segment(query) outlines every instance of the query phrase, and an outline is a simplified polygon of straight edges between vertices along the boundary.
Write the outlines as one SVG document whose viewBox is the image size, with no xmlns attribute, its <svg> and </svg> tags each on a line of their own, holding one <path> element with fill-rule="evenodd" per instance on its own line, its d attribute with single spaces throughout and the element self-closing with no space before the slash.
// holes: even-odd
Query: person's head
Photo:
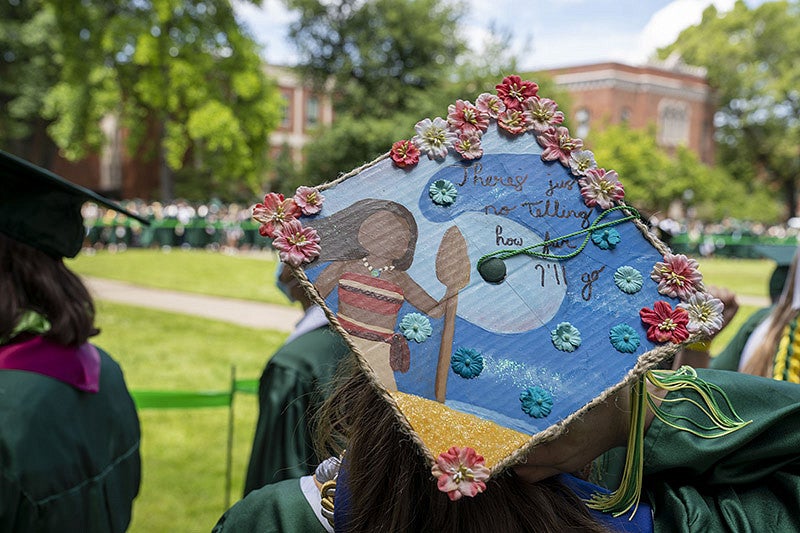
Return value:
<svg viewBox="0 0 800 533">
<path fill-rule="evenodd" d="M 519 478 L 511 468 L 487 482 L 487 490 L 473 498 L 463 498 L 454 502 L 438 489 L 430 468 L 419 447 L 401 427 L 393 410 L 351 357 L 343 362 L 340 383 L 324 405 L 317 418 L 318 453 L 322 456 L 343 454 L 347 480 L 348 506 L 345 511 L 347 531 L 352 533 L 382 531 L 434 531 L 444 533 L 474 533 L 490 531 L 509 533 L 540 531 L 603 532 L 607 530 L 589 515 L 585 505 L 575 494 L 554 478 L 536 483 L 528 483 Z M 337 521 L 342 512 L 337 509 Z"/>
<path fill-rule="evenodd" d="M 392 260 L 392 265 L 398 270 L 405 270 L 409 268 L 413 260 L 417 239 L 417 225 L 413 216 L 407 208 L 398 203 L 386 200 L 364 199 L 328 217 L 308 222 L 319 234 L 322 249 L 318 261 L 329 261 L 361 259 L 370 255 L 385 257 Z"/>
<path fill-rule="evenodd" d="M 286 264 L 281 262 L 277 265 L 276 272 L 276 287 L 288 298 L 290 302 L 300 302 L 305 310 L 313 304 L 293 274 L 291 268 L 287 267 Z"/>
<path fill-rule="evenodd" d="M 4 297 L 0 309 L 0 339 L 6 341 L 25 313 L 34 312 L 45 317 L 51 326 L 45 336 L 62 345 L 79 345 L 96 332 L 94 325 L 94 309 L 90 295 L 77 276 L 68 270 L 62 258 L 75 256 L 81 248 L 85 235 L 81 207 L 87 201 L 93 201 L 126 214 L 146 224 L 147 222 L 94 192 L 74 184 L 48 171 L 0 150 L 0 272 L 0 293 Z"/>
</svg>

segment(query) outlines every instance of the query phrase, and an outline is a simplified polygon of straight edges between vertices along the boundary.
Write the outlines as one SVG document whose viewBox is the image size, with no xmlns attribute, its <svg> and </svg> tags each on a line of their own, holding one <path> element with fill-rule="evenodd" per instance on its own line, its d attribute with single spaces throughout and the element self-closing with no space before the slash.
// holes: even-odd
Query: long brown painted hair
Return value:
<svg viewBox="0 0 800 533">
<path fill-rule="evenodd" d="M 7 338 L 26 310 L 32 310 L 46 317 L 51 324 L 51 329 L 43 336 L 63 346 L 79 346 L 99 331 L 94 327 L 95 311 L 91 296 L 79 278 L 66 267 L 61 258 L 54 258 L 37 249 L 8 237 L 0 232 L 0 338 Z"/>
<path fill-rule="evenodd" d="M 346 448 L 347 483 L 350 500 L 347 518 L 347 533 L 399 532 L 475 533 L 493 531 L 506 533 L 551 532 L 608 532 L 588 514 L 585 505 L 577 496 L 554 478 L 533 484 L 522 481 L 511 471 L 490 480 L 484 493 L 452 502 L 445 493 L 439 491 L 429 465 L 416 444 L 403 432 L 390 406 L 383 399 L 365 374 L 357 369 L 352 357 L 345 361 L 342 381 L 319 413 L 317 431 L 320 456 L 340 455 Z"/>
</svg>

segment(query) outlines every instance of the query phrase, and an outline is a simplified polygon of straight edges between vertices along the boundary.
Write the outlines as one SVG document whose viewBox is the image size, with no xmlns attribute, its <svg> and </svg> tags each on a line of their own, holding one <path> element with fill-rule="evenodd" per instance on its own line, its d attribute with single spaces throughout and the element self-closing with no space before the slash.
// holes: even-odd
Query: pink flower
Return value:
<svg viewBox="0 0 800 533">
<path fill-rule="evenodd" d="M 687 310 L 677 307 L 673 310 L 670 304 L 664 300 L 655 302 L 653 310 L 646 308 L 640 309 L 640 316 L 643 323 L 648 325 L 647 336 L 649 340 L 660 343 L 667 342 L 679 343 L 687 339 L 689 335 L 687 328 L 689 317 Z"/>
<path fill-rule="evenodd" d="M 435 464 L 432 468 L 432 473 L 438 480 L 437 484 L 440 491 L 447 493 L 450 500 L 455 501 L 464 496 L 473 497 L 486 489 L 485 481 L 489 479 L 490 471 L 485 465 L 484 458 L 477 454 L 475 450 L 469 447 L 461 448 L 453 446 L 446 452 L 440 454 Z"/>
<path fill-rule="evenodd" d="M 463 159 L 472 160 L 482 157 L 483 153 L 480 137 L 478 134 L 470 134 L 462 133 L 454 145 L 454 149 L 461 155 Z"/>
<path fill-rule="evenodd" d="M 253 209 L 253 219 L 260 223 L 259 233 L 263 236 L 275 238 L 277 231 L 283 224 L 300 216 L 301 211 L 293 199 L 285 199 L 283 195 L 278 193 L 268 193 L 264 198 L 264 202 L 255 205 Z"/>
<path fill-rule="evenodd" d="M 297 188 L 294 198 L 293 199 L 304 215 L 312 215 L 318 213 L 321 209 L 324 201 L 324 197 L 316 188 L 304 186 L 301 186 Z"/>
<path fill-rule="evenodd" d="M 277 236 L 273 242 L 273 246 L 279 251 L 280 260 L 294 267 L 299 267 L 302 263 L 311 261 L 320 254 L 319 237 L 316 231 L 312 227 L 304 228 L 298 220 L 293 219 L 285 223 L 278 232 Z"/>
<path fill-rule="evenodd" d="M 391 158 L 398 167 L 403 168 L 416 165 L 419 161 L 420 152 L 415 144 L 408 140 L 401 140 L 393 143 L 390 153 Z"/>
<path fill-rule="evenodd" d="M 530 117 L 526 111 L 507 108 L 504 112 L 500 113 L 497 119 L 498 126 L 513 135 L 518 135 L 527 131 L 531 125 Z"/>
<path fill-rule="evenodd" d="M 651 279 L 657 282 L 659 293 L 672 297 L 677 297 L 685 301 L 693 294 L 704 289 L 702 281 L 702 275 L 699 271 L 697 261 L 682 254 L 666 254 L 663 262 L 657 262 L 651 272 Z"/>
<path fill-rule="evenodd" d="M 476 100 L 476 108 L 483 113 L 487 114 L 490 118 L 497 119 L 499 114 L 506 110 L 505 104 L 495 95 L 488 93 L 482 93 Z"/>
<path fill-rule="evenodd" d="M 585 176 L 579 180 L 580 190 L 582 196 L 585 204 L 589 207 L 599 206 L 603 209 L 608 209 L 614 206 L 614 202 L 624 198 L 624 190 L 623 186 L 619 180 L 616 171 L 612 170 L 607 171 L 602 168 L 590 168 L 585 171 Z"/>
<path fill-rule="evenodd" d="M 527 109 L 531 117 L 532 125 L 532 129 L 538 133 L 544 132 L 547 128 L 561 124 L 564 120 L 564 116 L 562 112 L 558 110 L 557 104 L 553 100 L 546 98 L 541 98 L 536 96 L 527 99 L 523 104 L 525 109 Z"/>
<path fill-rule="evenodd" d="M 538 85 L 532 81 L 522 80 L 518 75 L 511 75 L 504 78 L 500 84 L 496 85 L 497 95 L 504 103 L 507 109 L 514 110 L 521 110 L 523 102 L 531 97 L 536 96 L 538 89 Z"/>
<path fill-rule="evenodd" d="M 475 106 L 468 101 L 457 100 L 455 104 L 448 105 L 448 112 L 447 121 L 451 129 L 457 131 L 461 134 L 472 134 L 485 132 L 488 128 L 489 122 L 489 118 L 488 114 L 482 112 Z"/>
<path fill-rule="evenodd" d="M 565 166 L 569 166 L 569 158 L 572 151 L 581 149 L 583 145 L 583 140 L 572 138 L 567 128 L 562 126 L 551 126 L 542 132 L 537 136 L 537 140 L 544 149 L 541 155 L 542 160 L 549 161 L 558 160 Z"/>
</svg>

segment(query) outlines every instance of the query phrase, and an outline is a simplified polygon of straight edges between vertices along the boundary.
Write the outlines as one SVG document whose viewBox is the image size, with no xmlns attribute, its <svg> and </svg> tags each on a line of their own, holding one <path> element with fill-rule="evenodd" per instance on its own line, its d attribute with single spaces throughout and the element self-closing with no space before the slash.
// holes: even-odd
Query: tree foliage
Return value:
<svg viewBox="0 0 800 533">
<path fill-rule="evenodd" d="M 332 87 L 336 118 L 331 128 L 318 130 L 314 140 L 307 148 L 305 176 L 307 183 L 318 183 L 332 179 L 387 152 L 394 141 L 413 137 L 415 123 L 425 117 L 446 116 L 448 106 L 458 98 L 476 97 L 482 92 L 493 90 L 503 76 L 516 70 L 516 59 L 509 53 L 511 33 L 494 27 L 479 43 L 474 36 L 463 35 L 465 4 L 459 1 L 433 0 L 286 0 L 287 6 L 298 13 L 299 19 L 291 26 L 290 35 L 304 61 L 299 68 L 319 87 Z"/>
<path fill-rule="evenodd" d="M 611 126 L 601 131 L 592 133 L 587 145 L 595 154 L 598 164 L 604 168 L 616 170 L 625 188 L 626 201 L 640 209 L 645 213 L 667 215 L 673 202 L 679 200 L 701 220 L 720 220 L 726 217 L 774 222 L 779 214 L 776 203 L 771 199 L 768 190 L 756 187 L 751 189 L 745 183 L 733 180 L 724 169 L 704 165 L 691 150 L 680 146 L 674 155 L 668 153 L 657 145 L 655 131 L 635 130 L 623 124 Z M 755 202 L 762 206 L 758 212 L 752 208 Z"/>
<path fill-rule="evenodd" d="M 117 115 L 127 135 L 129 153 L 140 161 L 157 157 L 161 164 L 162 198 L 171 199 L 174 177 L 182 195 L 198 197 L 213 191 L 224 197 L 235 197 L 260 188 L 265 168 L 269 131 L 276 126 L 280 115 L 280 99 L 275 86 L 266 79 L 255 42 L 243 31 L 233 13 L 230 0 L 95 0 L 32 0 L 17 17 L 24 28 L 41 19 L 50 21 L 47 44 L 53 51 L 35 50 L 27 60 L 45 61 L 59 69 L 56 77 L 40 84 L 44 97 L 37 112 L 50 121 L 49 132 L 67 158 L 78 159 L 96 152 L 105 140 L 99 122 L 107 115 Z M 11 25 L 4 19 L 0 36 Z M 14 103 L 19 108 L 23 101 L 18 96 Z M 18 80 L 16 92 L 25 92 Z"/>
<path fill-rule="evenodd" d="M 677 51 L 687 63 L 706 67 L 710 84 L 717 89 L 719 97 L 719 111 L 716 118 L 720 160 L 735 177 L 745 183 L 758 179 L 763 186 L 779 189 L 784 196 L 789 217 L 797 213 L 797 181 L 800 176 L 800 59 L 800 4 L 795 1 L 780 1 L 766 2 L 751 10 L 743 0 L 738 0 L 731 11 L 721 14 L 712 6 L 706 9 L 699 25 L 684 30 L 674 44 L 660 51 L 662 58 Z"/>
</svg>

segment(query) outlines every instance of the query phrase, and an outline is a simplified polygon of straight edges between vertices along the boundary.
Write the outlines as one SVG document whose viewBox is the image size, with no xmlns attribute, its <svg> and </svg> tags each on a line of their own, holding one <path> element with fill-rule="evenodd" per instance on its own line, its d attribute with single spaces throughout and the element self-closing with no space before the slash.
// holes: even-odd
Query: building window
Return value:
<svg viewBox="0 0 800 533">
<path fill-rule="evenodd" d="M 281 128 L 288 129 L 291 123 L 291 112 L 290 99 L 288 95 L 282 94 L 281 112 L 282 114 L 281 124 Z"/>
<path fill-rule="evenodd" d="M 689 140 L 689 110 L 686 103 L 677 101 L 662 100 L 659 105 L 658 120 L 658 140 L 661 145 L 668 146 L 687 145 Z"/>
<path fill-rule="evenodd" d="M 308 127 L 315 126 L 319 121 L 319 100 L 315 97 L 310 97 L 307 101 L 306 123 Z"/>
<path fill-rule="evenodd" d="M 590 114 L 588 109 L 584 108 L 579 108 L 575 114 L 576 124 L 576 136 L 583 139 L 587 136 L 590 130 Z"/>
<path fill-rule="evenodd" d="M 631 109 L 628 107 L 623 107 L 620 114 L 620 119 L 621 123 L 625 124 L 629 123 L 632 113 Z"/>
</svg>

